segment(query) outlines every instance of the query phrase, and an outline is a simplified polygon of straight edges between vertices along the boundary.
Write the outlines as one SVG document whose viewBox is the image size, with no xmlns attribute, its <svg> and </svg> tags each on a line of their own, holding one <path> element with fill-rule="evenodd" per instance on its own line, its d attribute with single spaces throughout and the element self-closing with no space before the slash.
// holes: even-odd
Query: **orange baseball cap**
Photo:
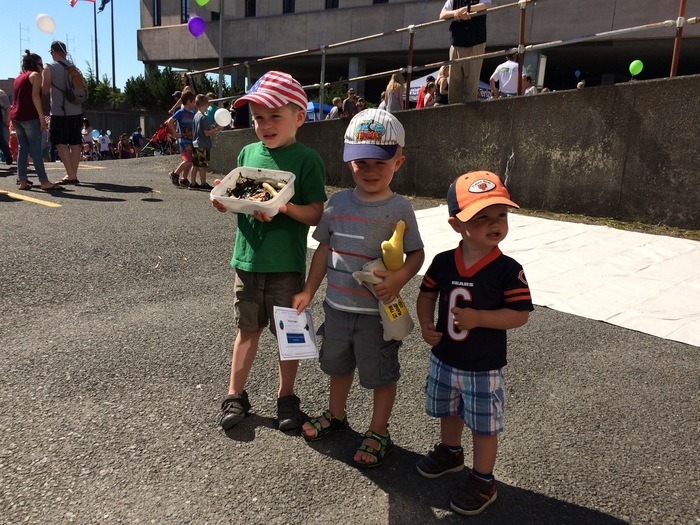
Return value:
<svg viewBox="0 0 700 525">
<path fill-rule="evenodd" d="M 502 204 L 513 207 L 520 208 L 511 199 L 508 191 L 498 176 L 488 171 L 475 171 L 460 175 L 453 183 L 448 190 L 447 199 L 448 208 L 450 216 L 456 217 L 463 222 L 467 222 L 479 212 L 489 206 L 497 204 Z"/>
</svg>

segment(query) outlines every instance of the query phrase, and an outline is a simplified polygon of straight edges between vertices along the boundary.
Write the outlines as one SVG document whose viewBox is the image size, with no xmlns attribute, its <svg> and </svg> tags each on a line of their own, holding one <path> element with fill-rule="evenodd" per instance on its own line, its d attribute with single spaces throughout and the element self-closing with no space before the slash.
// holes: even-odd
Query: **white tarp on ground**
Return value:
<svg viewBox="0 0 700 525">
<path fill-rule="evenodd" d="M 700 346 L 700 242 L 683 239 L 625 231 L 602 226 L 550 220 L 512 213 L 509 217 L 509 234 L 501 244 L 502 251 L 523 264 L 531 289 L 534 303 L 567 313 L 601 321 L 667 339 Z M 457 245 L 460 237 L 448 226 L 446 206 L 416 212 L 422 237 L 426 245 L 426 263 L 420 274 L 425 272 L 434 255 Z"/>
<path fill-rule="evenodd" d="M 523 264 L 535 304 L 571 314 L 602 321 L 662 338 L 700 346 L 700 242 L 683 239 L 625 231 L 602 226 L 549 220 L 514 213 L 509 216 L 510 233 L 501 244 L 502 251 Z M 460 238 L 447 223 L 447 206 L 416 211 L 421 235 L 426 246 L 426 261 L 419 274 L 424 274 L 436 253 L 457 247 Z M 309 246 L 314 248 L 317 244 L 309 235 Z"/>
</svg>

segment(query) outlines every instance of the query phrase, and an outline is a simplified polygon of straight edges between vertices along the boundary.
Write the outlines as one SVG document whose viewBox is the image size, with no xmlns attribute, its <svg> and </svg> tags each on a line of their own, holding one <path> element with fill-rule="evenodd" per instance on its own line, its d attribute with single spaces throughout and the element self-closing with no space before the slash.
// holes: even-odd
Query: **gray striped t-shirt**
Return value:
<svg viewBox="0 0 700 525">
<path fill-rule="evenodd" d="M 406 224 L 404 239 L 404 252 L 409 252 L 423 248 L 423 243 L 419 233 L 415 214 L 410 201 L 397 194 L 392 194 L 388 199 L 376 202 L 362 201 L 356 197 L 352 189 L 333 194 L 327 204 L 320 222 L 313 234 L 313 239 L 330 246 L 327 270 L 327 289 L 325 301 L 332 307 L 343 311 L 375 315 L 379 315 L 377 299 L 364 287 L 359 285 L 352 277 L 352 272 L 360 270 L 366 262 L 382 257 L 381 243 L 390 238 L 398 221 L 403 220 Z"/>
</svg>

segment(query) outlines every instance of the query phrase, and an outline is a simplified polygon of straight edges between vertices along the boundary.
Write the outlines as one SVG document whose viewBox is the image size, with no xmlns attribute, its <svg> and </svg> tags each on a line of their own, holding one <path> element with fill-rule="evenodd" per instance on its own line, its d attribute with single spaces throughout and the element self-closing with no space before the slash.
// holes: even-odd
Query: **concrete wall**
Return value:
<svg viewBox="0 0 700 525">
<path fill-rule="evenodd" d="M 406 161 L 391 186 L 399 193 L 443 198 L 450 182 L 461 173 L 478 169 L 493 170 L 505 179 L 515 201 L 525 208 L 570 213 L 694 229 L 700 229 L 700 178 L 698 174 L 698 138 L 700 134 L 700 97 L 689 95 L 700 92 L 700 75 L 636 82 L 492 101 L 399 112 L 397 116 L 407 130 Z M 327 184 L 351 188 L 352 180 L 342 160 L 343 136 L 348 120 L 307 123 L 299 130 L 298 139 L 319 152 L 327 166 Z M 226 173 L 235 167 L 236 158 L 241 148 L 257 138 L 252 130 L 231 130 L 215 136 L 211 167 L 214 171 Z"/>
</svg>

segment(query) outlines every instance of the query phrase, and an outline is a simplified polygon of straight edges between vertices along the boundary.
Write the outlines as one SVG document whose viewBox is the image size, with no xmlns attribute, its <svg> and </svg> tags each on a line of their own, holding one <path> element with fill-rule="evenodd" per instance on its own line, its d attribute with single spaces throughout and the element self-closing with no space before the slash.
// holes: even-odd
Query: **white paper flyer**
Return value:
<svg viewBox="0 0 700 525">
<path fill-rule="evenodd" d="M 281 360 L 294 360 L 316 358 L 318 357 L 318 349 L 316 345 L 315 332 L 311 312 L 306 308 L 299 316 L 295 309 L 276 306 L 274 306 L 273 312 L 276 326 L 277 338 Z"/>
</svg>

